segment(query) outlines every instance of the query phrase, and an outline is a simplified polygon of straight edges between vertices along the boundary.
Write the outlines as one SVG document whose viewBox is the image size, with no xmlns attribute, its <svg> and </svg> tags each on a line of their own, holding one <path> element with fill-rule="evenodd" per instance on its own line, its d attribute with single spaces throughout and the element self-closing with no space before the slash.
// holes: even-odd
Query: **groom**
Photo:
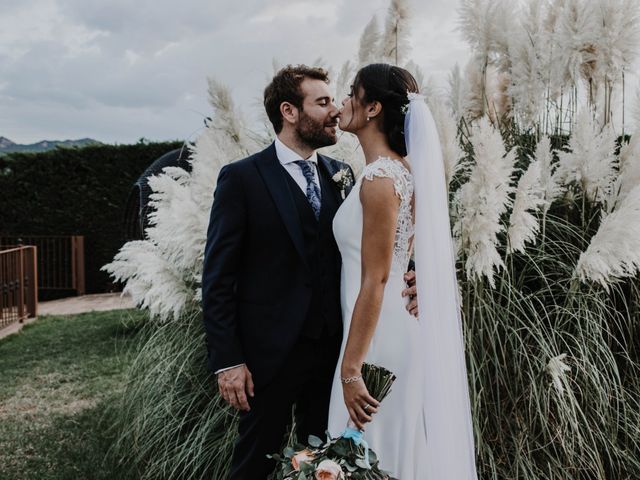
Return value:
<svg viewBox="0 0 640 480">
<path fill-rule="evenodd" d="M 279 71 L 264 91 L 264 106 L 278 138 L 265 150 L 226 166 L 220 171 L 208 228 L 202 283 L 203 313 L 210 369 L 216 374 L 220 393 L 225 400 L 240 412 L 239 436 L 234 449 L 230 476 L 231 480 L 264 480 L 273 471 L 275 463 L 265 456 L 281 449 L 294 404 L 298 439 L 305 441 L 311 433 L 322 438 L 327 427 L 330 390 L 342 339 L 340 292 L 341 257 L 332 232 L 333 217 L 353 182 L 353 173 L 348 165 L 317 153 L 316 149 L 335 144 L 338 112 L 329 89 L 326 70 L 299 65 L 286 67 Z M 332 177 L 350 175 L 351 182 L 335 182 Z M 414 297 L 415 286 L 402 293 Z M 417 312 L 415 298 L 407 308 Z"/>
</svg>

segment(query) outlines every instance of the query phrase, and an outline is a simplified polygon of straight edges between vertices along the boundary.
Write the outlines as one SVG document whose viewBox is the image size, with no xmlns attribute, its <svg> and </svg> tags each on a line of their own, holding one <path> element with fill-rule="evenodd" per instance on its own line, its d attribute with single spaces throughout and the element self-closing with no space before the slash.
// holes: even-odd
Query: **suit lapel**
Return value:
<svg viewBox="0 0 640 480">
<path fill-rule="evenodd" d="M 262 156 L 256 164 L 270 193 L 296 249 L 300 255 L 305 265 L 308 267 L 305 252 L 303 236 L 297 211 L 287 183 L 285 175 L 289 175 L 282 166 L 277 158 L 274 144 L 262 152 Z"/>
<path fill-rule="evenodd" d="M 323 173 L 328 184 L 332 186 L 329 189 L 332 193 L 335 199 L 339 204 L 343 201 L 337 184 L 332 178 L 336 172 L 329 160 L 327 160 L 323 155 L 318 154 L 318 160 L 319 170 L 322 176 Z"/>
</svg>

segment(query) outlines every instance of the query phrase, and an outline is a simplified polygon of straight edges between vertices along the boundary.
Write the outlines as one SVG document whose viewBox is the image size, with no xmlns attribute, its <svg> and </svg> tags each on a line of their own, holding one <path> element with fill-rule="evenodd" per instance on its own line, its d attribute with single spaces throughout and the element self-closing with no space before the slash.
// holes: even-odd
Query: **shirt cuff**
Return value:
<svg viewBox="0 0 640 480">
<path fill-rule="evenodd" d="M 235 368 L 245 365 L 246 364 L 242 363 L 237 365 L 223 368 L 218 370 L 213 373 L 216 374 L 216 375 L 222 372 Z"/>
</svg>

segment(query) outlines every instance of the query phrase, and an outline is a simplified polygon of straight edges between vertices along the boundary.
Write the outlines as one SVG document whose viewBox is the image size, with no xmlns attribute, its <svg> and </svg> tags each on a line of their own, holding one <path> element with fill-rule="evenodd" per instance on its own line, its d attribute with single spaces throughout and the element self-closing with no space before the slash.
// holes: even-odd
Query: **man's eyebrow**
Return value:
<svg viewBox="0 0 640 480">
<path fill-rule="evenodd" d="M 319 97 L 316 99 L 316 103 L 317 102 L 324 100 L 328 100 L 326 101 L 331 102 L 331 98 L 328 96 L 324 96 L 323 97 Z"/>
</svg>

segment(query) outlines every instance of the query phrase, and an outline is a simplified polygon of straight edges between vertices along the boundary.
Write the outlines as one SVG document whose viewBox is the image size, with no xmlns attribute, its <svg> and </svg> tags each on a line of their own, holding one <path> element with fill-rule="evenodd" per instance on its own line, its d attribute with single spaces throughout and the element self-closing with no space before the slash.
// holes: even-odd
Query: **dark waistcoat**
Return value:
<svg viewBox="0 0 640 480">
<path fill-rule="evenodd" d="M 333 236 L 332 225 L 334 215 L 339 205 L 334 194 L 330 181 L 323 174 L 319 174 L 321 189 L 321 212 L 317 221 L 306 196 L 292 177 L 287 173 L 287 182 L 294 201 L 302 229 L 306 256 L 311 273 L 312 296 L 302 332 L 303 336 L 316 339 L 324 336 L 340 334 L 342 327 L 340 300 L 340 279 L 341 259 L 339 250 Z"/>
</svg>

